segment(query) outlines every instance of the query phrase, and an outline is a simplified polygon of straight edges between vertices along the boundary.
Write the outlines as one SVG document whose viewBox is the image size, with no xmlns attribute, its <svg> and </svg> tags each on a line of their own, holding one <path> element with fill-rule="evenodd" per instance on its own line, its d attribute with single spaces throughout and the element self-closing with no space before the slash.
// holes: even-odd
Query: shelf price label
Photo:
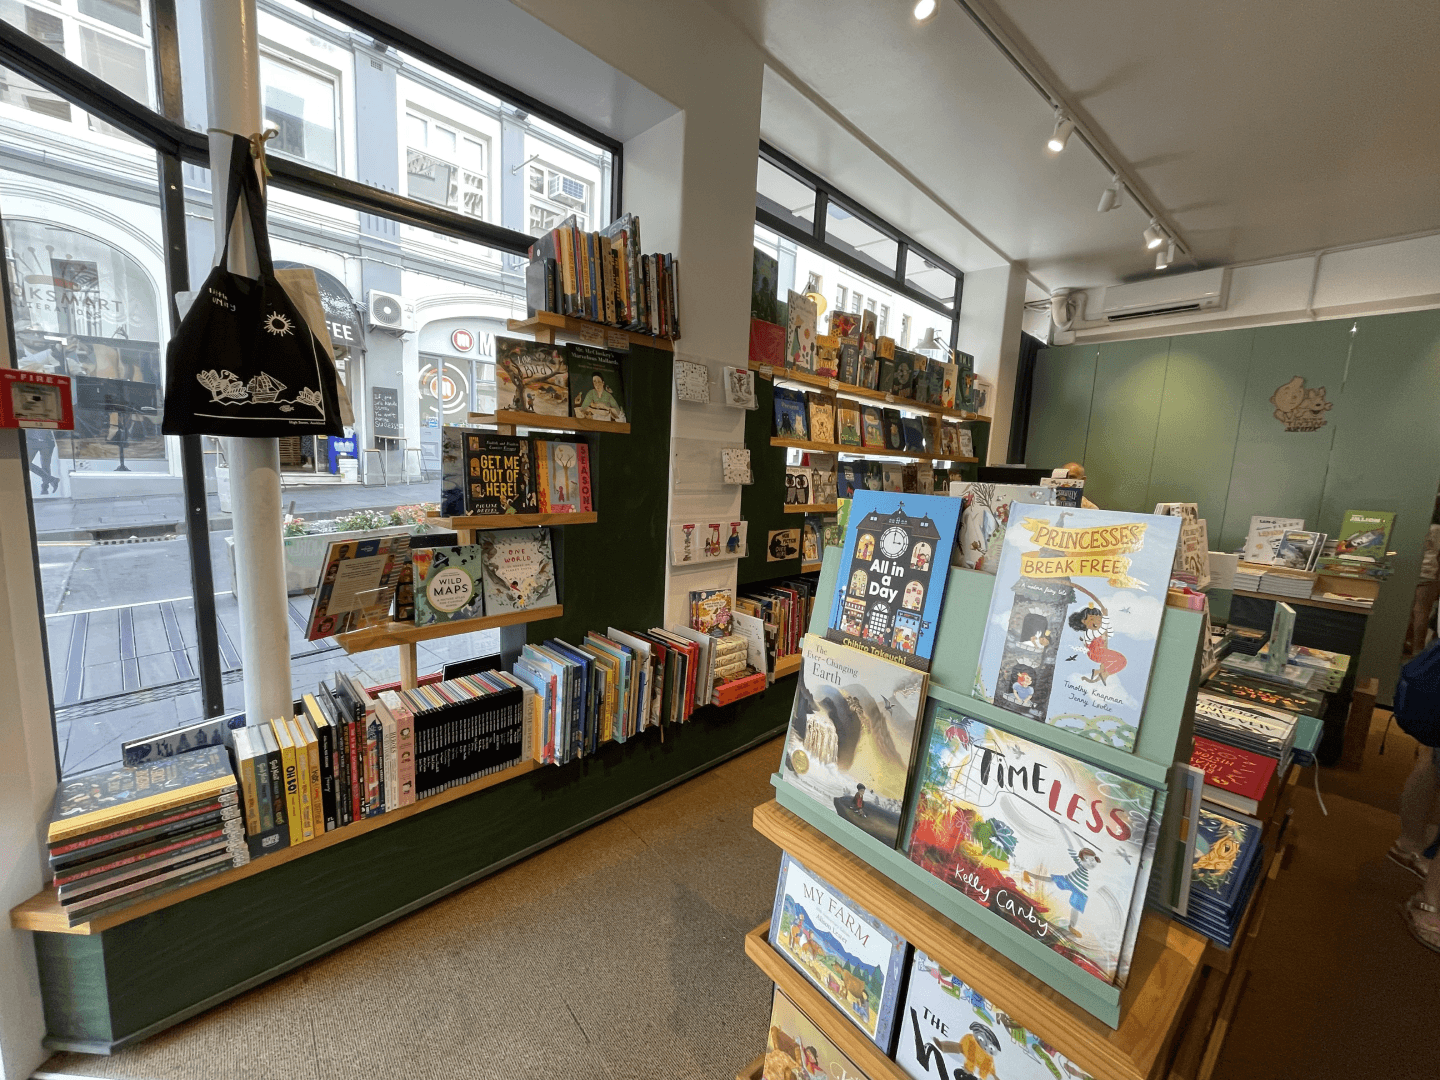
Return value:
<svg viewBox="0 0 1440 1080">
<path fill-rule="evenodd" d="M 896 400 L 894 394 L 886 391 L 884 399 L 887 403 L 893 404 Z"/>
<path fill-rule="evenodd" d="M 629 336 L 625 331 L 605 330 L 605 347 L 614 351 L 629 352 L 631 345 Z"/>
<path fill-rule="evenodd" d="M 761 375 L 768 377 L 773 375 L 773 366 L 766 364 L 757 364 L 755 367 L 755 371 Z"/>
<path fill-rule="evenodd" d="M 840 386 L 838 379 L 834 378 L 829 378 L 827 385 L 829 390 L 838 390 Z"/>
</svg>

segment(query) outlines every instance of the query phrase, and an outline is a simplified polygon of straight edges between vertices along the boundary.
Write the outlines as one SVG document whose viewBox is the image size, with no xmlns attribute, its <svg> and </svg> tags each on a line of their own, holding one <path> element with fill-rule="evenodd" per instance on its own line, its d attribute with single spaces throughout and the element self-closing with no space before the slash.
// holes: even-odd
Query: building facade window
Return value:
<svg viewBox="0 0 1440 1080">
<path fill-rule="evenodd" d="M 881 304 L 879 308 L 877 332 L 879 336 L 889 336 L 889 314 L 890 308 L 888 304 Z"/>
<path fill-rule="evenodd" d="M 440 119 L 412 110 L 405 117 L 407 192 L 412 198 L 448 208 L 475 218 L 485 219 L 486 167 L 488 156 L 487 140 Z"/>
<path fill-rule="evenodd" d="M 272 55 L 262 55 L 260 63 L 265 121 L 279 132 L 268 144 L 269 150 L 331 172 L 337 171 L 337 126 L 335 81 L 331 78 Z"/>
<path fill-rule="evenodd" d="M 590 230 L 591 208 L 593 185 L 568 173 L 537 163 L 529 165 L 529 178 L 527 194 L 532 234 L 552 227 L 566 216 L 575 214 L 580 230 Z"/>
</svg>

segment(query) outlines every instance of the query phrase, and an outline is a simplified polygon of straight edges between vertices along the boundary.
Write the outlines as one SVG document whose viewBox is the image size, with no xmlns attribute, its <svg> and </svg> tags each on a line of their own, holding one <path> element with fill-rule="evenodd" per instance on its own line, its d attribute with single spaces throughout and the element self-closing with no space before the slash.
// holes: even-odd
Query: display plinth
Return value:
<svg viewBox="0 0 1440 1080">
<path fill-rule="evenodd" d="M 1148 1080 L 1164 1067 L 1167 1050 L 1177 1034 L 1184 1007 L 1200 968 L 1208 939 L 1150 911 L 1145 914 L 1137 940 L 1129 981 L 1123 992 L 1117 992 L 1117 1025 L 1113 1028 L 954 922 L 946 910 L 917 895 L 857 853 L 775 801 L 755 808 L 755 829 L 972 986 L 1017 1021 L 1057 1047 L 1081 1067 L 1105 1080 Z M 891 853 L 945 893 L 960 896 L 897 852 Z M 821 1017 L 806 1009 L 812 1020 L 824 1026 Z M 1104 984 L 1076 970 L 1076 977 Z"/>
</svg>

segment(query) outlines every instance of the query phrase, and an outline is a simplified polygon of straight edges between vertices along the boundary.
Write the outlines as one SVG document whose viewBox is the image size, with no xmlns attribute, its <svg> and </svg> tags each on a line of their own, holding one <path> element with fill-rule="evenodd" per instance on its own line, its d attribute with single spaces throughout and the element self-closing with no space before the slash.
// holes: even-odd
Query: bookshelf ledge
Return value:
<svg viewBox="0 0 1440 1080">
<path fill-rule="evenodd" d="M 828 504 L 786 504 L 783 511 L 787 514 L 825 514 L 838 512 L 838 503 Z"/>
<path fill-rule="evenodd" d="M 801 573 L 807 573 L 819 571 L 823 565 L 823 560 L 816 560 L 812 561 L 803 561 L 801 565 Z"/>
<path fill-rule="evenodd" d="M 973 462 L 979 460 L 974 458 L 948 458 L 925 454 L 842 444 L 823 443 L 778 437 L 771 437 L 770 444 L 775 447 L 792 448 L 815 452 L 835 453 L 848 456 L 899 459 L 911 461 L 936 461 L 953 460 L 963 462 Z"/>
<path fill-rule="evenodd" d="M 543 621 L 563 616 L 563 605 L 555 605 L 494 616 L 440 623 L 418 627 L 410 623 L 392 622 L 339 635 L 336 639 L 348 654 L 390 647 L 409 645 L 418 642 L 518 624 Z"/>
<path fill-rule="evenodd" d="M 833 390 L 839 395 L 891 406 L 907 412 L 927 414 L 958 422 L 990 422 L 990 417 L 926 402 L 918 402 L 913 399 L 865 387 L 840 382 L 833 378 L 785 368 L 770 368 L 768 375 L 774 380 L 794 383 L 804 386 Z M 760 369 L 756 372 L 763 377 L 767 377 L 767 371 Z"/>
<path fill-rule="evenodd" d="M 777 679 L 796 673 L 801 668 L 802 654 L 796 653 L 776 658 L 773 675 Z"/>
<path fill-rule="evenodd" d="M 598 512 L 587 512 L 544 514 L 465 516 L 446 517 L 437 514 L 429 516 L 428 520 L 445 529 L 458 530 L 485 530 L 557 525 L 590 524 L 598 521 Z"/>
<path fill-rule="evenodd" d="M 635 344 L 673 352 L 674 346 L 671 340 L 642 333 L 638 333 L 587 320 L 542 311 L 529 318 L 521 320 L 513 319 L 508 321 L 508 329 L 512 332 L 532 333 L 539 340 L 553 341 L 554 334 L 558 332 L 581 340 L 599 345 L 607 344 L 607 339 L 623 337 L 630 344 Z"/>
<path fill-rule="evenodd" d="M 567 432 L 594 432 L 620 434 L 630 434 L 630 424 L 599 421 L 577 417 L 561 417 L 521 411 L 501 410 L 491 414 L 470 413 L 466 421 L 471 425 L 478 426 L 494 425 L 525 428 L 535 430 Z"/>
</svg>

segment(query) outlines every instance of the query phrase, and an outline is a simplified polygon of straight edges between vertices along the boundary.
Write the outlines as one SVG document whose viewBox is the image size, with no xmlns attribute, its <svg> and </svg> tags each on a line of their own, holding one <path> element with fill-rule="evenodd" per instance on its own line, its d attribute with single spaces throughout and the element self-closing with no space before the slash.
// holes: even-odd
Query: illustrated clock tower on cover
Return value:
<svg viewBox="0 0 1440 1080">
<path fill-rule="evenodd" d="M 899 653 L 914 654 L 922 626 L 922 614 L 930 585 L 935 555 L 941 536 L 932 519 L 907 515 L 902 502 L 894 513 L 871 512 L 857 525 L 857 537 L 842 602 L 840 630 Z"/>
</svg>

